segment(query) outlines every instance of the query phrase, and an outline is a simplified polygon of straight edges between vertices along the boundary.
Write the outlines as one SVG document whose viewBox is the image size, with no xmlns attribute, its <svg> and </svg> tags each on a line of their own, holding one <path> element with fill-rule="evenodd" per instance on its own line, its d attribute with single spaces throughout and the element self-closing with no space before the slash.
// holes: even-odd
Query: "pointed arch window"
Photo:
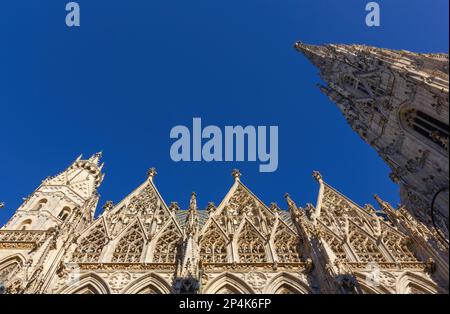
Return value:
<svg viewBox="0 0 450 314">
<path fill-rule="evenodd" d="M 121 238 L 117 246 L 113 255 L 112 261 L 122 263 L 128 262 L 129 263 L 135 263 L 140 262 L 145 242 L 144 237 L 138 224 L 135 224 L 128 232 L 126 235 Z"/>
<path fill-rule="evenodd" d="M 444 149 L 448 152 L 449 150 L 449 125 L 433 117 L 422 111 L 415 109 L 409 109 L 404 112 L 402 118 L 408 128 L 414 131 L 421 136 L 438 145 Z"/>
<path fill-rule="evenodd" d="M 68 217 L 70 215 L 71 211 L 70 207 L 67 206 L 63 208 L 59 214 L 58 217 L 60 220 L 65 221 Z"/>
<path fill-rule="evenodd" d="M 37 211 L 43 208 L 47 203 L 48 202 L 47 199 L 43 198 L 44 199 L 40 199 L 36 205 L 33 209 L 33 210 Z"/>
<path fill-rule="evenodd" d="M 265 247 L 263 241 L 256 233 L 247 222 L 242 231 L 238 241 L 238 250 L 239 258 L 240 262 L 247 263 L 260 263 L 267 262 Z"/>
<path fill-rule="evenodd" d="M 162 293 L 158 288 L 153 285 L 149 285 L 145 287 L 137 292 L 137 294 L 162 294 Z"/>
<path fill-rule="evenodd" d="M 32 220 L 31 219 L 27 219 L 25 220 L 20 224 L 19 229 L 20 230 L 29 230 L 31 226 L 32 222 Z"/>
<path fill-rule="evenodd" d="M 336 257 L 339 261 L 347 261 L 347 257 L 343 244 L 342 240 L 339 239 L 327 233 L 324 233 L 323 237 L 325 242 L 326 242 L 335 255 Z"/>
<path fill-rule="evenodd" d="M 354 226 L 350 226 L 350 245 L 358 257 L 361 262 L 385 262 L 387 261 L 377 245 L 374 240 L 371 239 L 368 235 L 364 234 Z"/>
<path fill-rule="evenodd" d="M 299 241 L 297 237 L 293 234 L 287 230 L 285 226 L 280 226 L 275 235 L 275 239 L 274 241 L 276 253 L 278 258 L 278 262 L 287 263 L 300 262 L 300 258 Z"/>
<path fill-rule="evenodd" d="M 86 237 L 82 241 L 75 251 L 73 257 L 74 261 L 79 263 L 83 263 L 98 262 L 103 248 L 106 243 L 106 235 L 105 230 L 102 224 L 100 224 Z"/>
<path fill-rule="evenodd" d="M 172 224 L 161 236 L 158 240 L 154 251 L 153 262 L 158 263 L 175 263 L 178 256 L 178 252 L 181 239 L 181 236 L 176 227 Z"/>
<path fill-rule="evenodd" d="M 234 287 L 229 284 L 225 284 L 225 285 L 219 288 L 215 293 L 216 294 L 241 294 L 241 292 L 239 291 Z"/>
<path fill-rule="evenodd" d="M 388 250 L 394 257 L 397 262 L 417 262 L 418 260 L 410 249 L 408 243 L 407 239 L 403 238 L 400 236 L 392 232 L 388 232 L 383 242 L 384 242 Z"/>
<path fill-rule="evenodd" d="M 224 238 L 213 224 L 212 224 L 205 233 L 202 238 L 200 246 L 200 257 L 202 262 L 215 263 L 227 263 L 227 245 Z"/>
<path fill-rule="evenodd" d="M 284 284 L 278 288 L 275 292 L 275 294 L 301 294 L 301 292 L 297 290 L 297 289 L 288 284 Z"/>
<path fill-rule="evenodd" d="M 0 265 L 0 283 L 5 283 L 8 279 L 12 278 L 15 273 L 20 269 L 21 265 L 20 261 L 14 259 L 12 263 L 11 260 L 10 260 Z"/>
</svg>

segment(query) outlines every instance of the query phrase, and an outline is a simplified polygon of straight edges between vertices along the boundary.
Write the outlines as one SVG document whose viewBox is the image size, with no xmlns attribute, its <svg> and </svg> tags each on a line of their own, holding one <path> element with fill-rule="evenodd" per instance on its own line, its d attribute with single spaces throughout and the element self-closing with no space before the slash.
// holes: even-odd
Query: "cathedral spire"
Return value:
<svg viewBox="0 0 450 314">
<path fill-rule="evenodd" d="M 392 170 L 391 179 L 400 185 L 401 202 L 413 214 L 430 227 L 435 227 L 430 223 L 429 215 L 426 211 L 432 202 L 433 196 L 439 189 L 448 186 L 449 126 L 448 75 L 449 61 L 448 54 L 425 54 L 359 45 L 330 44 L 321 46 L 308 45 L 298 41 L 294 47 L 319 69 L 321 79 L 325 82 L 325 86 L 320 86 L 320 90 L 340 109 L 350 127 L 367 143 L 372 146 Z M 448 237 L 448 226 L 449 199 L 448 193 L 435 201 L 435 210 L 441 214 L 437 217 L 439 229 Z"/>
<path fill-rule="evenodd" d="M 299 52 L 301 53 L 314 65 L 319 68 L 321 68 L 325 65 L 326 65 L 328 61 L 332 56 L 326 46 L 309 45 L 299 41 L 294 44 L 294 48 Z"/>
</svg>

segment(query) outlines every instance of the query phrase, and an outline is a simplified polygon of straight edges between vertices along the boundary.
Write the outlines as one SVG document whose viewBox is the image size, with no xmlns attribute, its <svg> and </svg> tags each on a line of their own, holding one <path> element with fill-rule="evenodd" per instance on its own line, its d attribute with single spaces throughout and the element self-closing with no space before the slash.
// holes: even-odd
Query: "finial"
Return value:
<svg viewBox="0 0 450 314">
<path fill-rule="evenodd" d="M 381 205 L 384 205 L 384 201 L 376 194 L 373 195 L 375 200 Z"/>
<path fill-rule="evenodd" d="M 273 202 L 271 203 L 270 204 L 270 208 L 273 212 L 277 213 L 281 210 L 280 209 L 277 204 L 278 203 Z"/>
<path fill-rule="evenodd" d="M 99 162 L 102 157 L 102 152 L 100 152 L 102 151 L 98 152 L 92 155 L 88 160 L 89 161 L 93 163 L 94 164 L 98 165 Z"/>
<path fill-rule="evenodd" d="M 110 210 L 114 207 L 114 203 L 113 202 L 109 200 L 110 201 L 105 201 L 107 202 L 103 205 L 103 209 L 106 211 Z"/>
<path fill-rule="evenodd" d="M 392 211 L 392 209 L 391 205 L 387 202 L 383 200 L 376 194 L 374 194 L 374 197 L 375 199 L 378 203 L 383 211 L 387 213 Z"/>
<path fill-rule="evenodd" d="M 193 192 L 191 194 L 190 204 L 189 209 L 192 210 L 196 210 L 197 208 L 196 194 L 197 193 Z"/>
<path fill-rule="evenodd" d="M 209 214 L 210 214 L 215 211 L 216 208 L 214 202 L 208 202 L 208 204 L 206 210 Z"/>
<path fill-rule="evenodd" d="M 4 202 L 0 202 L 0 208 L 2 208 L 6 205 L 5 204 Z"/>
<path fill-rule="evenodd" d="M 376 214 L 376 209 L 370 204 L 365 204 L 364 208 L 369 214 L 374 215 Z"/>
<path fill-rule="evenodd" d="M 239 170 L 238 169 L 234 169 L 232 172 L 232 176 L 234 177 L 236 181 L 239 181 L 241 176 L 241 174 Z"/>
<path fill-rule="evenodd" d="M 170 207 L 169 205 L 169 210 L 173 211 L 171 212 L 175 212 L 179 210 L 180 210 L 179 206 L 177 202 L 171 202 Z"/>
<path fill-rule="evenodd" d="M 300 50 L 306 46 L 300 41 L 296 41 L 298 42 L 295 42 L 294 47 L 295 49 Z"/>
<path fill-rule="evenodd" d="M 285 198 L 287 202 L 289 209 L 296 209 L 297 207 L 295 203 L 291 198 L 289 194 L 290 193 L 285 193 Z"/>
<path fill-rule="evenodd" d="M 317 171 L 313 171 L 312 176 L 319 182 L 323 182 L 323 178 L 321 174 L 319 174 L 321 173 Z"/>
<path fill-rule="evenodd" d="M 147 172 L 148 179 L 151 181 L 153 181 L 153 179 L 157 174 L 156 168 L 152 167 L 153 168 L 150 168 Z"/>
</svg>

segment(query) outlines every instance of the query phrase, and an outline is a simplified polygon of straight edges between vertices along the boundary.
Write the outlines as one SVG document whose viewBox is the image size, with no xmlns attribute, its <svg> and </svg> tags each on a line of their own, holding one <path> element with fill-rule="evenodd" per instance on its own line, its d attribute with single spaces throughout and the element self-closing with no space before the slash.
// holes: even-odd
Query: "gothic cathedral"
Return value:
<svg viewBox="0 0 450 314">
<path fill-rule="evenodd" d="M 86 159 L 79 157 L 65 170 L 56 176 L 47 178 L 24 202 L 0 231 L 0 288 L 3 293 L 106 294 L 184 294 L 188 293 L 219 294 L 424 294 L 447 293 L 449 277 L 448 214 L 448 54 L 419 54 L 359 46 L 332 45 L 326 46 L 313 46 L 296 43 L 296 49 L 302 52 L 320 69 L 322 77 L 329 85 L 320 87 L 341 109 L 352 128 L 379 153 L 392 169 L 391 178 L 402 186 L 402 206 L 395 208 L 375 195 L 379 210 L 371 205 L 360 206 L 325 182 L 320 173 L 312 172 L 318 184 L 317 202 L 299 208 L 287 193 L 286 208 L 282 210 L 275 202 L 267 206 L 243 183 L 239 170 L 233 170 L 234 183 L 220 204 L 209 203 L 206 209 L 198 209 L 196 193 L 191 193 L 189 209 L 180 209 L 176 202 L 167 205 L 155 185 L 156 169 L 150 169 L 144 182 L 116 205 L 107 201 L 100 216 L 94 217 L 100 199 L 97 190 L 103 179 L 101 153 Z"/>
</svg>

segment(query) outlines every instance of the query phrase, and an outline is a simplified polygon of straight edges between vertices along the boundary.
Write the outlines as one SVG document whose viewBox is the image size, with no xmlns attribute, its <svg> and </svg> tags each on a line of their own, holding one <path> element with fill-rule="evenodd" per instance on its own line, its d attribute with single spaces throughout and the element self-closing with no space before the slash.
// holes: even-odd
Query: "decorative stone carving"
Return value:
<svg viewBox="0 0 450 314">
<path fill-rule="evenodd" d="M 69 222 L 47 227 L 43 230 L 16 230 L 21 225 L 7 224 L 13 228 L 0 230 L 0 247 L 4 258 L 0 260 L 0 279 L 5 281 L 5 290 L 10 293 L 119 293 L 132 291 L 136 293 L 160 293 L 164 292 L 185 293 L 244 293 L 248 290 L 259 293 L 270 291 L 277 293 L 315 292 L 320 293 L 363 293 L 357 282 L 373 263 L 377 264 L 379 284 L 386 290 L 397 292 L 423 290 L 428 294 L 446 280 L 437 281 L 442 264 L 441 255 L 448 255 L 448 244 L 440 240 L 437 232 L 418 220 L 403 207 L 397 210 L 377 197 L 382 213 L 370 205 L 362 208 L 324 182 L 323 177 L 316 173 L 320 188 L 318 208 L 308 204 L 305 211 L 296 205 L 290 197 L 286 197 L 290 214 L 273 204 L 268 208 L 237 177 L 235 183 L 219 206 L 209 205 L 207 212 L 198 209 L 195 193 L 191 197 L 189 209 L 185 211 L 174 205 L 167 207 L 151 181 L 147 181 L 114 207 L 111 203 L 97 219 L 90 218 L 99 199 L 95 193 L 86 203 L 73 208 L 74 213 Z M 422 282 L 411 290 L 396 285 L 397 274 Z M 40 192 L 38 200 L 45 196 L 49 200 L 61 194 L 58 187 L 52 185 L 53 191 Z M 30 217 L 29 211 L 21 210 L 14 216 L 21 221 Z M 432 256 L 433 260 L 420 259 L 419 249 Z M 77 286 L 80 277 L 82 286 Z M 44 285 L 46 277 L 50 281 Z"/>
<path fill-rule="evenodd" d="M 246 274 L 245 278 L 247 283 L 248 283 L 257 291 L 261 291 L 264 287 L 267 281 L 267 278 L 265 274 L 261 272 L 250 272 Z"/>
<path fill-rule="evenodd" d="M 109 277 L 108 282 L 110 287 L 117 292 L 124 288 L 132 279 L 132 275 L 130 273 L 126 272 L 115 272 Z"/>
</svg>

